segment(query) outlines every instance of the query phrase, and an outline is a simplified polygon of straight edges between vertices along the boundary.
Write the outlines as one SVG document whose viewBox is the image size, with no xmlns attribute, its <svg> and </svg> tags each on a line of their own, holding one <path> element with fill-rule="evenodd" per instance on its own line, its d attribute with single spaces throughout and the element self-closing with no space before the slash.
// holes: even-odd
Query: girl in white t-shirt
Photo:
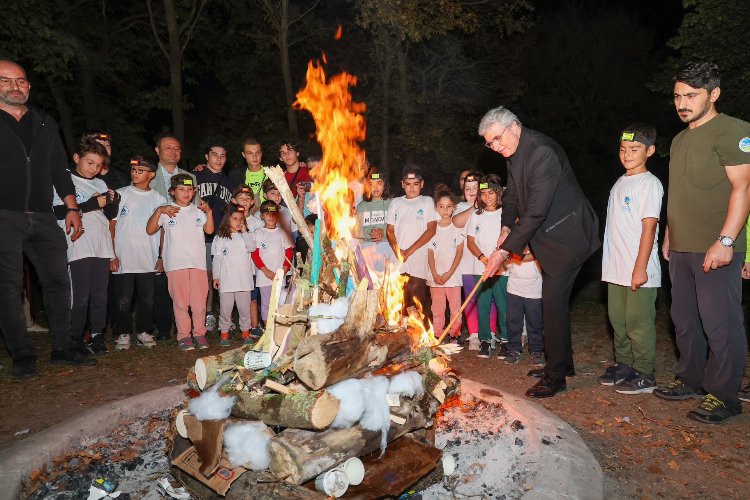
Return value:
<svg viewBox="0 0 750 500">
<path fill-rule="evenodd" d="M 488 256 L 495 250 L 501 229 L 501 217 L 502 213 L 501 204 L 503 190 L 499 176 L 491 174 L 482 178 L 479 185 L 479 193 L 478 209 L 470 216 L 466 230 L 467 238 L 467 248 L 477 259 L 474 266 L 474 276 L 478 281 L 484 272 Z M 490 315 L 491 303 L 495 303 L 498 309 L 500 322 L 501 337 L 507 344 L 506 311 L 506 293 L 508 276 L 504 275 L 496 275 L 485 280 L 477 293 L 480 347 L 478 357 L 489 358 L 492 335 L 490 321 Z M 507 347 L 504 342 L 498 352 L 499 359 L 505 359 L 507 352 Z"/>
<path fill-rule="evenodd" d="M 220 335 L 220 346 L 230 346 L 230 336 L 229 331 L 233 309 L 236 303 L 239 317 L 239 324 L 243 341 L 249 342 L 251 292 L 254 288 L 250 254 L 256 249 L 256 244 L 253 234 L 248 232 L 245 217 L 245 209 L 241 206 L 231 204 L 226 207 L 226 212 L 220 224 L 217 235 L 212 244 L 213 266 L 213 287 L 219 291 L 220 307 L 219 325 Z"/>
<path fill-rule="evenodd" d="M 254 232 L 257 248 L 252 254 L 253 261 L 257 269 L 256 274 L 256 281 L 261 297 L 261 316 L 264 322 L 267 320 L 273 280 L 277 271 L 282 268 L 286 274 L 290 269 L 293 255 L 294 246 L 288 235 L 279 225 L 279 206 L 270 199 L 262 202 L 260 212 L 265 225 Z"/>
<path fill-rule="evenodd" d="M 264 226 L 263 220 L 258 215 L 261 202 L 259 196 L 253 192 L 253 189 L 243 184 L 237 186 L 233 192 L 232 203 L 241 206 L 245 209 L 245 221 L 248 233 L 254 233 L 256 229 Z M 250 305 L 250 320 L 251 326 L 249 332 L 249 338 L 245 340 L 245 344 L 251 344 L 264 333 L 259 323 L 259 311 L 258 302 L 260 297 L 255 278 L 256 269 L 254 264 L 250 258 L 251 271 L 253 282 L 253 288 L 250 295 L 251 300 Z"/>
<path fill-rule="evenodd" d="M 213 216 L 208 215 L 211 207 L 202 199 L 198 206 L 192 203 L 196 190 L 192 177 L 186 174 L 177 174 L 171 178 L 169 194 L 174 200 L 173 204 L 160 206 L 149 219 L 146 229 L 148 234 L 154 235 L 163 227 L 163 257 L 164 269 L 167 275 L 169 292 L 172 298 L 175 320 L 177 327 L 177 339 L 179 348 L 184 351 L 208 348 L 205 321 L 208 284 L 206 256 L 204 234 L 212 234 L 214 230 Z"/>
<path fill-rule="evenodd" d="M 437 224 L 436 233 L 428 245 L 428 261 L 429 273 L 427 279 L 427 283 L 430 288 L 432 301 L 433 327 L 436 335 L 441 335 L 445 325 L 446 299 L 449 305 L 451 317 L 457 313 L 461 305 L 461 278 L 458 269 L 463 253 L 463 237 L 460 229 L 453 224 L 452 219 L 455 208 L 455 197 L 446 185 L 437 185 L 435 196 L 435 207 L 440 218 Z M 454 324 L 450 333 L 451 342 L 457 343 L 462 324 L 459 318 Z"/>
<path fill-rule="evenodd" d="M 542 306 L 542 289 L 543 279 L 539 263 L 530 251 L 522 256 L 512 255 L 508 263 L 507 310 L 508 350 L 505 360 L 506 364 L 515 364 L 520 360 L 522 345 L 522 335 L 525 324 L 528 335 L 528 345 L 531 356 L 531 363 L 537 367 L 545 366 Z"/>
</svg>

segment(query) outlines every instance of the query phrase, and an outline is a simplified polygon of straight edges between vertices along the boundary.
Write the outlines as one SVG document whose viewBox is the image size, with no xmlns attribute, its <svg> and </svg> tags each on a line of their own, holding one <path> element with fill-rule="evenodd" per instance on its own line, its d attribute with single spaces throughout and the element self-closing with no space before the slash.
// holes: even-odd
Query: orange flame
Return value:
<svg viewBox="0 0 750 500">
<path fill-rule="evenodd" d="M 335 34 L 335 40 L 340 40 L 342 36 L 342 25 L 339 25 L 337 30 Z"/>
<path fill-rule="evenodd" d="M 415 306 L 416 306 L 415 310 L 408 315 L 407 325 L 420 336 L 417 339 L 415 335 L 415 340 L 418 346 L 422 346 L 424 345 L 431 346 L 437 343 L 431 322 L 427 320 L 428 327 L 425 329 L 424 322 L 425 318 L 422 305 L 418 299 L 414 298 Z"/>
<path fill-rule="evenodd" d="M 402 312 L 404 301 L 404 287 L 408 281 L 408 277 L 402 275 L 387 262 L 382 285 L 382 290 L 384 297 L 384 302 L 388 325 L 393 326 L 400 327 L 402 323 Z"/>
<path fill-rule="evenodd" d="M 321 65 L 317 65 L 310 61 L 307 71 L 306 86 L 296 94 L 297 100 L 294 104 L 294 108 L 308 110 L 313 116 L 316 126 L 316 137 L 321 146 L 323 155 L 321 162 L 312 172 L 314 183 L 313 192 L 319 195 L 324 213 L 326 230 L 330 239 L 337 242 L 341 240 L 351 241 L 356 221 L 352 213 L 353 197 L 349 188 L 349 183 L 360 178 L 365 156 L 359 145 L 365 138 L 366 129 L 364 115 L 366 104 L 353 101 L 349 88 L 356 85 L 358 78 L 345 72 L 333 76 L 327 82 L 325 73 Z"/>
</svg>

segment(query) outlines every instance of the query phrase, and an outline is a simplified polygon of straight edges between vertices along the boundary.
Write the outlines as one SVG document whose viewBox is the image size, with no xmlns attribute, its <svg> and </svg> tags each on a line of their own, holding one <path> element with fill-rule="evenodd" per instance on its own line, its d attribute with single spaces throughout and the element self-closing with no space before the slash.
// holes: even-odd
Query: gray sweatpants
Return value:
<svg viewBox="0 0 750 500">
<path fill-rule="evenodd" d="M 232 321 L 232 315 L 233 309 L 236 303 L 239 317 L 239 327 L 241 331 L 249 331 L 251 324 L 250 313 L 251 291 L 243 291 L 239 292 L 219 292 L 220 305 L 219 328 L 220 332 L 228 332 Z"/>
<path fill-rule="evenodd" d="M 727 404 L 739 406 L 738 392 L 742 377 L 747 347 L 741 303 L 742 296 L 741 271 L 744 261 L 745 253 L 735 253 L 729 265 L 705 273 L 702 269 L 705 253 L 670 252 L 669 271 L 672 284 L 672 298 L 671 315 L 676 331 L 676 341 L 680 355 L 675 373 L 682 382 L 696 389 L 702 388 Z"/>
</svg>

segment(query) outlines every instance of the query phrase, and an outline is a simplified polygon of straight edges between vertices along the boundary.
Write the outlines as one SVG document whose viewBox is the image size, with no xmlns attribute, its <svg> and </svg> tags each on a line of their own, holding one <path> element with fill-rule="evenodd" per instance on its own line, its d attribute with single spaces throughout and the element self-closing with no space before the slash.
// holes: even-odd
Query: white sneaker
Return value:
<svg viewBox="0 0 750 500">
<path fill-rule="evenodd" d="M 27 328 L 27 332 L 35 333 L 42 332 L 47 332 L 48 330 L 49 329 L 35 323 L 31 323 L 33 324 Z"/>
<path fill-rule="evenodd" d="M 468 341 L 469 349 L 470 350 L 475 351 L 479 351 L 480 349 L 480 343 L 478 335 L 478 333 L 470 333 Z"/>
<path fill-rule="evenodd" d="M 497 345 L 498 344 L 500 339 L 497 337 L 495 332 L 491 332 L 490 348 L 493 350 L 495 350 Z"/>
<path fill-rule="evenodd" d="M 144 347 L 150 348 L 155 346 L 156 342 L 153 337 L 153 336 L 145 332 L 143 332 L 136 335 L 136 338 L 139 344 Z"/>
<path fill-rule="evenodd" d="M 130 344 L 131 340 L 129 334 L 122 334 L 117 336 L 115 344 L 115 350 L 126 350 L 130 348 Z"/>
</svg>

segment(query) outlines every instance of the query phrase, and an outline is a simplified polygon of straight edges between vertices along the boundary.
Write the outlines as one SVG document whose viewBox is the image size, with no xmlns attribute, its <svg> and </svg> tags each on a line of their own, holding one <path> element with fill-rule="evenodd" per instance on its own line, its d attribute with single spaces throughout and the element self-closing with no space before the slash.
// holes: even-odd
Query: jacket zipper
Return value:
<svg viewBox="0 0 750 500">
<path fill-rule="evenodd" d="M 556 222 L 552 225 L 545 229 L 545 233 L 547 233 L 552 230 L 559 225 L 572 216 L 573 216 L 577 215 L 575 211 L 574 211 L 563 217 L 563 218 Z"/>
</svg>

